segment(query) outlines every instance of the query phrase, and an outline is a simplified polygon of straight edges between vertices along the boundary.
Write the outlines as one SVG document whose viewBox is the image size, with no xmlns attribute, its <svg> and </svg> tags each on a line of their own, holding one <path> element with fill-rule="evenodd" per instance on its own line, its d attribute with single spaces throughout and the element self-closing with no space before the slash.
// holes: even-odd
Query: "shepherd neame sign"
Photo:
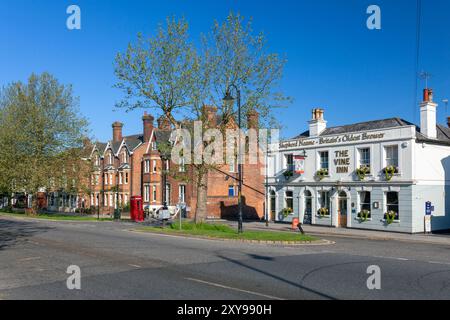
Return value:
<svg viewBox="0 0 450 320">
<path fill-rule="evenodd" d="M 298 147 L 319 145 L 328 144 L 334 144 L 350 142 L 356 142 L 372 140 L 383 139 L 386 135 L 383 133 L 377 133 L 373 134 L 369 133 L 364 133 L 360 134 L 348 134 L 340 136 L 330 137 L 324 137 L 313 139 L 304 139 L 289 141 L 285 141 L 280 143 L 280 148 L 283 149 L 294 148 Z"/>
</svg>

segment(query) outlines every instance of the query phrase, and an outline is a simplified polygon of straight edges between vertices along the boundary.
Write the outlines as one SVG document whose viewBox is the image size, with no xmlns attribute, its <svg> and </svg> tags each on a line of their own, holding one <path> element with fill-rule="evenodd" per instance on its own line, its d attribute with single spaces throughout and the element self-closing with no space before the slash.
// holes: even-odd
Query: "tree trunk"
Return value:
<svg viewBox="0 0 450 320">
<path fill-rule="evenodd" d="M 197 205 L 195 215 L 195 222 L 196 224 L 201 223 L 205 221 L 207 216 L 207 201 L 208 179 L 208 173 L 206 172 L 201 172 L 204 170 L 199 170 L 198 175 L 197 182 Z"/>
</svg>

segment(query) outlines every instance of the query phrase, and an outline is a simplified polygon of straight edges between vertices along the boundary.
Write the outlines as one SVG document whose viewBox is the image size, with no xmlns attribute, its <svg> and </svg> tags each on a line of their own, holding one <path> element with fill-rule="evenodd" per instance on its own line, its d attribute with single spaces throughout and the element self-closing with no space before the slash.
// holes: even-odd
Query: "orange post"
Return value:
<svg viewBox="0 0 450 320">
<path fill-rule="evenodd" d="M 292 223 L 292 230 L 296 230 L 298 228 L 299 220 L 298 218 L 293 218 Z"/>
</svg>

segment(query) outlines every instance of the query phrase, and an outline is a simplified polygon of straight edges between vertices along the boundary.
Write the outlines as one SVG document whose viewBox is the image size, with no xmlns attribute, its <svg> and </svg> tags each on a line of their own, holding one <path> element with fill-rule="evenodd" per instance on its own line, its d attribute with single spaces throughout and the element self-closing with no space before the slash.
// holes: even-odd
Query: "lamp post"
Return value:
<svg viewBox="0 0 450 320">
<path fill-rule="evenodd" d="M 225 104 L 232 106 L 233 101 L 237 99 L 238 117 L 238 130 L 239 128 L 238 137 L 238 209 L 238 233 L 243 233 L 243 224 L 242 201 L 242 165 L 241 134 L 241 93 L 239 89 L 236 85 L 232 84 L 226 89 L 226 94 L 223 100 Z M 232 96 L 230 91 L 233 87 L 236 91 L 237 97 L 236 99 Z"/>
</svg>

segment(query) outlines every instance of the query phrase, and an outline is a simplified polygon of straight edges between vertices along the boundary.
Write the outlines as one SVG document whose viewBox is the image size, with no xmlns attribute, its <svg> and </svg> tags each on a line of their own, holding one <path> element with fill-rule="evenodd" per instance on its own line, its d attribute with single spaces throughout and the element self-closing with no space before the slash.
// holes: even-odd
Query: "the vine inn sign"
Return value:
<svg viewBox="0 0 450 320">
<path fill-rule="evenodd" d="M 292 139 L 272 144 L 269 148 L 267 170 L 267 216 L 274 220 L 292 221 L 295 217 L 306 223 L 339 227 L 394 231 L 412 233 L 425 232 L 426 222 L 426 203 L 433 203 L 434 209 L 431 219 L 431 231 L 450 229 L 450 130 L 449 125 L 436 124 L 436 112 L 437 104 L 433 102 L 433 94 L 431 89 L 425 89 L 423 101 L 420 105 L 421 118 L 420 127 L 399 118 L 384 119 L 335 127 L 327 127 L 323 109 L 314 109 L 312 119 L 309 123 L 309 130 Z M 294 212 L 289 216 L 282 213 L 289 212 L 288 207 Z"/>
</svg>

